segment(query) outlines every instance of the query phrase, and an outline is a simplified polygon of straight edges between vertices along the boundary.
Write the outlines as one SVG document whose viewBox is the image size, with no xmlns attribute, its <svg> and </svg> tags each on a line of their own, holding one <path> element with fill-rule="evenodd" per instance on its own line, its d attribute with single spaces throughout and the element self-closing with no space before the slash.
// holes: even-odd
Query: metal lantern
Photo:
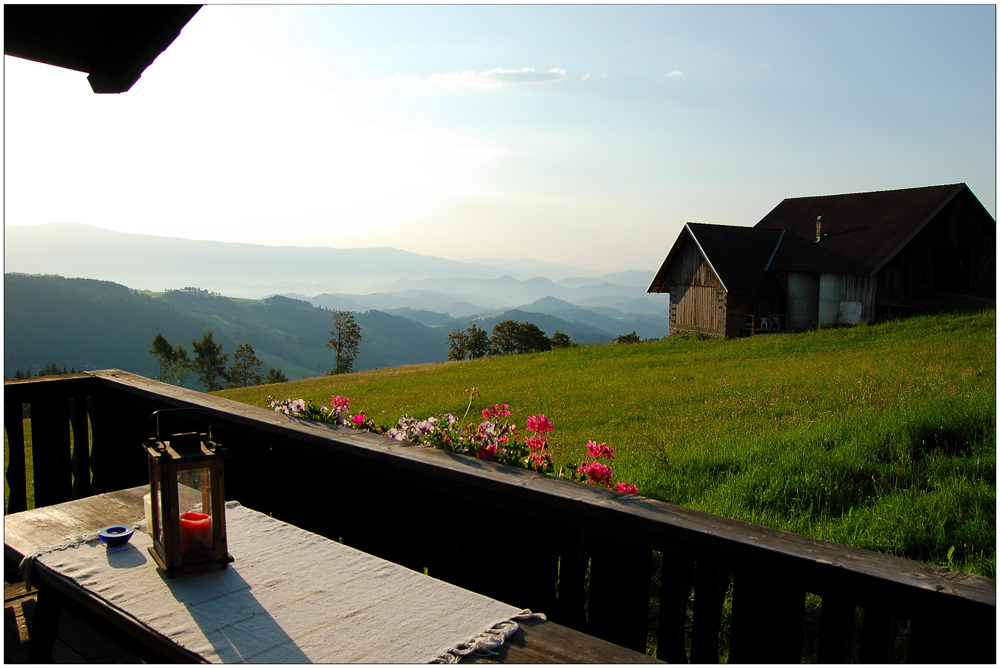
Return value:
<svg viewBox="0 0 1000 668">
<path fill-rule="evenodd" d="M 143 444 L 148 456 L 150 483 L 150 513 L 148 530 L 154 540 L 149 552 L 159 567 L 169 576 L 210 567 L 226 568 L 234 558 L 228 554 L 226 528 L 223 466 L 229 452 L 210 439 L 211 414 L 203 410 L 169 409 L 155 412 L 150 418 L 156 420 L 155 436 Z M 191 419 L 207 415 L 208 425 L 203 431 L 190 429 Z M 168 429 L 171 422 L 178 428 Z"/>
</svg>

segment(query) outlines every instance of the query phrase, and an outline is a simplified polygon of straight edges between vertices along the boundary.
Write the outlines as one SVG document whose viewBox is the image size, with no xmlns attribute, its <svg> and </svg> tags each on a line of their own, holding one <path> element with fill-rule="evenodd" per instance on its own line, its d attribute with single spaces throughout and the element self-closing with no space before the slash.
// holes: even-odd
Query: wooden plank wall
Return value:
<svg viewBox="0 0 1000 668">
<path fill-rule="evenodd" d="M 726 324 L 726 301 L 723 287 L 696 245 L 691 239 L 687 238 L 679 249 L 679 253 L 666 280 L 666 284 L 670 286 L 671 314 L 671 331 L 697 331 L 721 336 L 725 334 Z"/>
<path fill-rule="evenodd" d="M 661 659 L 715 664 L 727 651 L 730 662 L 798 662 L 803 655 L 804 607 L 807 595 L 821 600 L 818 660 L 835 663 L 848 661 L 852 642 L 859 643 L 862 662 L 995 662 L 995 581 L 739 522 L 696 511 L 356 432 L 301 420 L 119 372 L 96 372 L 75 378 L 7 383 L 5 397 L 7 437 L 17 443 L 21 403 L 31 402 L 35 460 L 45 503 L 146 483 L 147 467 L 140 445 L 150 434 L 148 416 L 155 409 L 182 406 L 205 408 L 214 414 L 213 437 L 228 448 L 227 496 L 283 520 L 439 578 L 515 605 L 546 613 L 553 621 L 642 652 L 653 647 Z M 79 444 L 81 405 L 88 405 L 92 444 L 89 460 L 81 459 L 67 443 Z M 25 466 L 11 448 L 6 479 L 13 492 Z M 89 466 L 94 475 L 90 490 L 74 482 L 74 473 Z M 900 649 L 895 639 L 908 632 L 911 641 Z M 24 504 L 13 494 L 7 513 Z"/>
<path fill-rule="evenodd" d="M 964 248 L 971 252 L 972 261 L 971 274 L 973 287 L 970 294 L 995 300 L 996 274 L 995 260 L 996 250 L 996 223 L 967 192 L 953 200 L 878 273 L 877 302 L 881 307 L 913 303 L 934 290 L 934 249 L 939 248 Z"/>
</svg>

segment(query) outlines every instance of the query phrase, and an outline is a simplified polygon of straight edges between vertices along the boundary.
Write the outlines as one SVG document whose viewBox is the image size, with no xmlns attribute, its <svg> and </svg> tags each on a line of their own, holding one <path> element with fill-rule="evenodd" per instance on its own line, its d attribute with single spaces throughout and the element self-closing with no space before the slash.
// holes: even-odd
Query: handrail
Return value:
<svg viewBox="0 0 1000 668">
<path fill-rule="evenodd" d="M 995 617 L 995 580 L 737 521 L 706 513 L 312 421 L 165 384 L 115 369 L 64 377 L 5 381 L 5 417 L 9 440 L 16 441 L 22 403 L 31 403 L 37 495 L 42 491 L 46 503 L 145 483 L 145 464 L 138 444 L 148 436 L 146 421 L 152 410 L 175 407 L 207 408 L 214 416 L 214 438 L 228 446 L 227 493 L 247 505 L 321 533 L 485 594 L 545 611 L 556 621 L 639 650 L 646 649 L 651 584 L 659 580 L 659 626 L 654 630 L 661 658 L 687 661 L 684 612 L 694 589 L 694 626 L 690 639 L 691 661 L 718 661 L 721 603 L 731 588 L 730 660 L 798 661 L 801 656 L 802 613 L 807 593 L 822 597 L 819 660 L 846 661 L 847 643 L 860 633 L 861 659 L 883 662 L 894 656 L 893 636 L 909 628 L 908 661 L 995 661 Z M 74 443 L 86 442 L 79 406 L 86 405 L 93 437 L 90 460 L 94 486 L 69 488 L 66 471 L 87 471 L 78 446 L 70 457 L 68 433 L 73 426 Z M 13 499 L 19 469 L 12 445 L 7 477 Z M 60 481 L 49 481 L 38 467 L 39 462 L 54 462 Z M 537 572 L 483 576 L 497 567 L 517 567 Z M 864 608 L 864 624 L 855 629 L 855 608 Z M 60 396 L 76 407 L 73 419 Z"/>
</svg>

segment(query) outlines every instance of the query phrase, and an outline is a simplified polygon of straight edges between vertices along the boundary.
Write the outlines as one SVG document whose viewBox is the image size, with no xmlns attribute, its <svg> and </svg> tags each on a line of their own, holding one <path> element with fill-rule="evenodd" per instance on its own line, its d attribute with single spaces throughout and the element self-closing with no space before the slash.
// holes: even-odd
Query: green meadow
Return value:
<svg viewBox="0 0 1000 668">
<path fill-rule="evenodd" d="M 403 414 L 420 418 L 450 412 L 461 418 L 468 406 L 471 387 L 479 392 L 466 422 L 478 420 L 485 406 L 507 403 L 521 428 L 527 416 L 544 412 L 556 426 L 548 441 L 557 466 L 582 462 L 588 439 L 615 447 L 614 480 L 635 483 L 644 496 L 738 519 L 996 578 L 996 426 L 995 309 L 974 312 L 923 316 L 873 325 L 733 340 L 704 340 L 680 336 L 653 343 L 580 347 L 535 354 L 376 370 L 216 393 L 248 404 L 265 405 L 268 395 L 328 402 L 332 393 L 348 396 L 353 413 L 363 412 L 388 428 Z M 30 448 L 30 420 L 24 424 Z"/>
<path fill-rule="evenodd" d="M 556 350 L 543 353 L 378 370 L 216 393 L 249 404 L 264 405 L 268 396 L 312 399 L 327 404 L 332 393 L 349 397 L 352 413 L 362 412 L 389 428 L 404 414 L 419 418 L 450 412 L 461 418 L 473 387 L 479 392 L 466 422 L 477 420 L 485 406 L 506 403 L 522 429 L 527 416 L 544 412 L 556 426 L 548 441 L 557 466 L 582 462 L 588 439 L 615 447 L 614 480 L 635 483 L 643 496 L 788 531 L 989 576 L 996 575 L 996 426 L 995 309 L 969 312 L 920 316 L 877 324 L 734 340 L 706 340 L 683 336 L 635 345 L 608 345 Z"/>
</svg>

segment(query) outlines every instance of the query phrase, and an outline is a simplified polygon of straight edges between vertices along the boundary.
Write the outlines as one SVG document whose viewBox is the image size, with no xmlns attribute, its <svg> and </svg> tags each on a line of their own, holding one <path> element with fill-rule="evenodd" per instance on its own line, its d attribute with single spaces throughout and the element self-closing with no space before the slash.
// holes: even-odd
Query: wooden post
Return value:
<svg viewBox="0 0 1000 668">
<path fill-rule="evenodd" d="M 695 564 L 692 559 L 664 552 L 662 558 L 659 603 L 657 658 L 672 663 L 688 663 L 688 658 L 685 643 L 685 631 L 689 601 L 695 573 Z"/>
<path fill-rule="evenodd" d="M 729 659 L 730 663 L 801 663 L 802 626 L 804 613 L 805 591 L 796 581 L 795 574 L 761 566 L 745 566 L 734 573 Z"/>
<path fill-rule="evenodd" d="M 36 508 L 72 500 L 72 460 L 70 448 L 69 415 L 68 398 L 56 396 L 45 399 L 32 400 L 32 415 L 31 419 L 33 463 Z"/>
<path fill-rule="evenodd" d="M 696 566 L 691 657 L 691 663 L 719 663 L 719 633 L 723 603 L 729 587 L 730 575 L 728 571 L 706 559 L 699 559 Z"/>
<path fill-rule="evenodd" d="M 87 397 L 78 395 L 69 399 L 69 414 L 72 430 L 73 441 L 72 464 L 73 488 L 73 498 L 77 499 L 91 495 L 90 448 L 90 442 L 87 413 Z"/>
<path fill-rule="evenodd" d="M 652 549 L 590 536 L 591 568 L 588 602 L 588 628 L 591 635 L 645 654 L 647 642 Z"/>
<path fill-rule="evenodd" d="M 589 564 L 589 557 L 585 550 L 584 537 L 581 531 L 564 527 L 558 538 L 559 562 L 559 579 L 557 612 L 551 617 L 558 623 L 583 632 L 586 628 L 586 618 L 584 609 L 586 572 Z"/>
<path fill-rule="evenodd" d="M 9 491 L 5 514 L 28 510 L 26 479 L 26 468 L 22 405 L 16 393 L 11 393 L 15 395 L 11 403 L 5 404 L 5 426 L 8 443 L 8 448 L 7 452 L 8 460 L 5 476 Z"/>
<path fill-rule="evenodd" d="M 823 595 L 821 606 L 819 640 L 817 655 L 817 662 L 823 664 L 837 664 L 846 663 L 848 658 L 848 643 L 852 635 L 856 611 L 856 606 L 851 603 L 839 593 L 831 592 Z"/>
<path fill-rule="evenodd" d="M 885 607 L 877 605 L 870 605 L 865 608 L 860 651 L 860 662 L 865 663 L 892 663 L 893 649 L 895 637 L 895 622 L 892 616 Z"/>
<path fill-rule="evenodd" d="M 37 598 L 34 620 L 28 651 L 28 663 L 51 663 L 53 650 L 62 604 L 59 594 L 46 585 L 41 585 Z"/>
</svg>

